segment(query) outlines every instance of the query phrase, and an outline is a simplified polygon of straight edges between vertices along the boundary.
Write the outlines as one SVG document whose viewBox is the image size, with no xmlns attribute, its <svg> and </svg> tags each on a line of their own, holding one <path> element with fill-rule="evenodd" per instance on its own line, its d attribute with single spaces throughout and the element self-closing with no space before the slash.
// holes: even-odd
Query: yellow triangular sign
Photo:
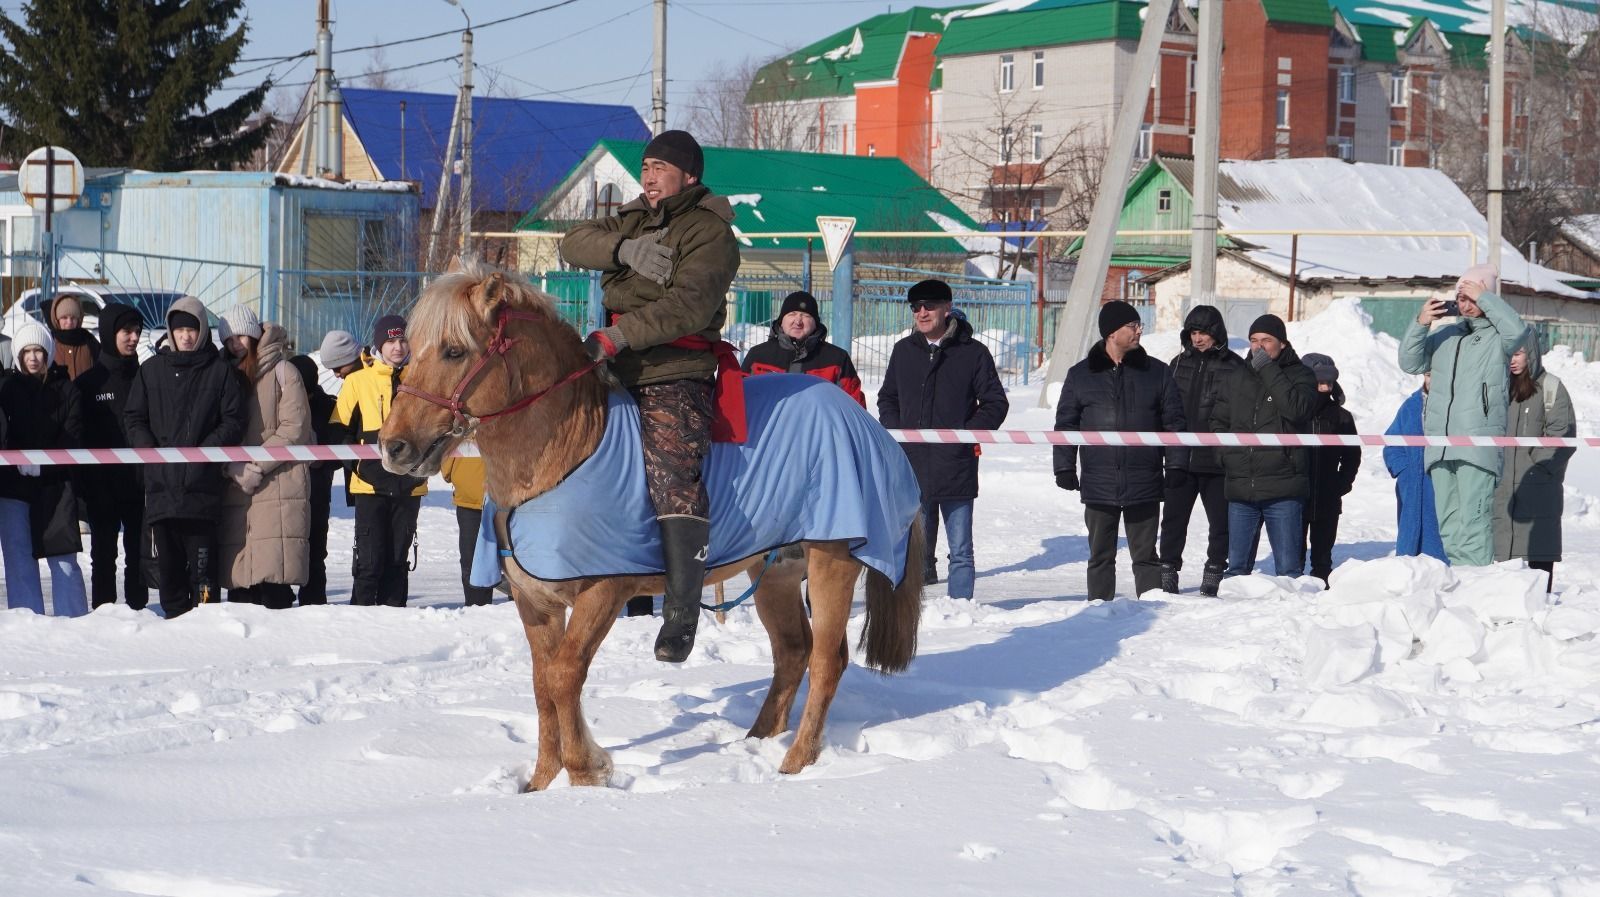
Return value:
<svg viewBox="0 0 1600 897">
<path fill-rule="evenodd" d="M 818 216 L 816 220 L 823 239 L 829 270 L 836 269 L 845 246 L 851 237 L 857 221 L 855 217 L 829 216 Z"/>
</svg>

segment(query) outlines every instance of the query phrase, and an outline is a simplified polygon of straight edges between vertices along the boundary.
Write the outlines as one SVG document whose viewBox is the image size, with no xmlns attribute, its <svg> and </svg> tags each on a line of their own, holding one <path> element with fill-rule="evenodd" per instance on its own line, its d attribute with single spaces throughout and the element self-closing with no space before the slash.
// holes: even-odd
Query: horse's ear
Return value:
<svg viewBox="0 0 1600 897">
<path fill-rule="evenodd" d="M 507 285 L 503 272 L 496 271 L 483 281 L 481 287 L 477 292 L 478 304 L 478 310 L 485 319 L 492 318 L 507 301 Z"/>
</svg>

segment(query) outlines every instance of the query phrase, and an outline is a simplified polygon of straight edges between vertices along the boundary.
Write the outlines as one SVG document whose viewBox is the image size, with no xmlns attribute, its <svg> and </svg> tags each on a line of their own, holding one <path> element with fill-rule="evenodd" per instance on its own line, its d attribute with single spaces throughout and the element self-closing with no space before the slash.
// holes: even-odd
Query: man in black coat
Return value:
<svg viewBox="0 0 1600 897">
<path fill-rule="evenodd" d="M 322 461 L 309 464 L 310 488 L 310 570 L 308 580 L 298 589 L 298 599 L 301 606 L 326 604 L 326 565 L 328 532 L 331 515 L 331 497 L 333 480 L 342 466 L 338 461 Z M 341 444 L 343 435 L 332 421 L 336 400 L 321 387 L 316 362 L 307 355 L 296 355 L 289 359 L 305 387 L 316 443 L 322 445 Z"/>
<path fill-rule="evenodd" d="M 149 593 L 142 574 L 141 539 L 144 504 L 143 465 L 90 465 L 79 471 L 91 535 L 91 600 L 94 607 L 116 602 L 118 538 L 120 533 L 123 553 L 123 596 L 130 609 L 144 609 Z M 100 310 L 98 327 L 102 349 L 94 367 L 73 381 L 82 394 L 85 423 L 85 445 L 90 448 L 128 448 L 124 414 L 126 402 L 139 368 L 138 348 L 143 332 L 143 317 L 136 308 L 112 302 Z"/>
<path fill-rule="evenodd" d="M 913 332 L 895 344 L 878 397 L 879 420 L 886 428 L 998 429 L 1010 408 L 989 349 L 972 338 L 972 328 L 963 315 L 952 310 L 953 293 L 943 280 L 923 280 L 907 291 L 914 318 Z M 904 448 L 919 481 L 926 543 L 924 561 L 927 582 L 937 582 L 936 547 L 940 514 L 944 517 L 949 553 L 949 597 L 972 598 L 975 575 L 972 541 L 972 509 L 978 493 L 978 448 L 973 445 L 904 444 Z"/>
<path fill-rule="evenodd" d="M 742 369 L 748 374 L 785 373 L 804 373 L 824 379 L 837 385 L 865 408 L 865 400 L 860 379 L 847 350 L 827 342 L 827 328 L 821 324 L 817 300 L 809 292 L 797 291 L 787 296 L 781 306 L 779 316 L 772 322 L 770 339 L 749 349 L 742 361 Z"/>
<path fill-rule="evenodd" d="M 1310 563 L 1309 574 L 1326 582 L 1332 570 L 1332 550 L 1337 540 L 1337 529 L 1342 510 L 1342 497 L 1351 491 L 1361 463 L 1361 448 L 1353 446 L 1323 446 L 1310 449 L 1312 458 L 1309 495 L 1304 510 L 1304 536 L 1309 544 Z M 1356 435 L 1357 431 L 1351 413 L 1344 408 L 1345 395 L 1338 382 L 1339 373 L 1335 361 L 1327 355 L 1308 352 L 1301 361 L 1315 376 L 1318 393 L 1315 400 L 1311 432 L 1318 434 Z"/>
<path fill-rule="evenodd" d="M 1125 528 L 1138 595 L 1162 587 L 1155 547 L 1159 509 L 1163 494 L 1163 464 L 1181 469 L 1185 448 L 1057 446 L 1053 451 L 1056 482 L 1061 489 L 1081 492 L 1090 550 L 1087 585 L 1089 599 L 1112 600 L 1116 593 L 1116 552 L 1119 518 Z M 1058 401 L 1055 430 L 1177 432 L 1186 429 L 1182 401 L 1168 365 L 1150 358 L 1140 344 L 1143 325 L 1135 307 L 1116 299 L 1102 305 L 1097 323 L 1103 339 L 1092 346 L 1087 357 L 1069 370 Z M 1082 476 L 1076 470 L 1081 452 Z"/>
<path fill-rule="evenodd" d="M 1274 556 L 1275 574 L 1282 576 L 1300 576 L 1304 569 L 1303 504 L 1309 493 L 1309 449 L 1294 447 L 1233 447 L 1221 449 L 1225 479 L 1224 490 L 1229 502 L 1229 563 L 1225 576 L 1247 575 L 1253 570 L 1260 532 L 1264 523 Z M 1249 330 L 1251 350 L 1247 365 L 1236 372 L 1218 393 L 1210 421 L 1211 431 L 1221 433 L 1309 433 L 1317 394 L 1315 378 L 1288 342 L 1284 322 L 1271 314 L 1258 317 Z"/>
<path fill-rule="evenodd" d="M 246 423 L 246 406 L 239 374 L 223 358 L 212 341 L 205 310 L 197 298 L 183 297 L 173 304 L 167 315 L 170 346 L 141 366 L 125 406 L 125 421 L 129 443 L 135 448 L 239 445 Z M 169 619 L 217 597 L 216 531 L 225 483 L 222 464 L 211 463 L 150 464 L 145 471 L 145 518 L 158 573 L 159 602 Z"/>
<path fill-rule="evenodd" d="M 1221 460 L 1214 448 L 1196 447 L 1188 450 L 1186 464 L 1179 468 L 1168 456 L 1159 549 L 1163 591 L 1177 593 L 1190 520 L 1197 499 L 1203 504 L 1209 527 L 1206 560 L 1202 574 L 1201 595 L 1215 596 L 1227 564 L 1228 538 L 1228 503 L 1225 496 Z M 1183 349 L 1170 363 L 1182 401 L 1189 431 L 1206 432 L 1219 387 L 1245 364 L 1229 347 L 1227 330 L 1221 312 L 1211 305 L 1196 305 L 1187 315 L 1180 338 Z"/>
</svg>

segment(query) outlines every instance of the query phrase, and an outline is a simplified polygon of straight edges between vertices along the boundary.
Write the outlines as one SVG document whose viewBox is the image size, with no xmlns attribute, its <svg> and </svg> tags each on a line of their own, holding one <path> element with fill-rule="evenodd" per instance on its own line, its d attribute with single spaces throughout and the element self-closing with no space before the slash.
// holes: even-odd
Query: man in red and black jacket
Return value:
<svg viewBox="0 0 1600 897">
<path fill-rule="evenodd" d="M 771 338 L 751 348 L 743 359 L 742 368 L 747 374 L 788 373 L 802 373 L 812 375 L 836 384 L 865 408 L 865 400 L 860 380 L 847 350 L 827 342 L 827 328 L 821 324 L 817 300 L 807 291 L 795 291 L 784 299 L 778 316 L 771 324 Z"/>
</svg>

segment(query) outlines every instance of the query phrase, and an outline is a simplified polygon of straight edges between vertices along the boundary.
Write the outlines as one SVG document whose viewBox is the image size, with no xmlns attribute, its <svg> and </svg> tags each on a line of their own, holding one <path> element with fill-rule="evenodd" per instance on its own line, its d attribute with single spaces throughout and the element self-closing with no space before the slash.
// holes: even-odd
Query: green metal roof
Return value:
<svg viewBox="0 0 1600 897">
<path fill-rule="evenodd" d="M 963 229 L 980 230 L 975 221 L 898 158 L 704 147 L 706 185 L 717 193 L 735 199 L 735 228 L 741 233 L 815 232 L 817 215 L 855 216 L 858 231 L 914 231 L 941 234 L 943 229 L 926 213 L 941 214 Z M 601 154 L 608 153 L 628 171 L 639 172 L 642 164 L 644 142 L 601 141 L 545 202 L 553 205 L 579 174 Z M 961 244 L 950 237 L 916 241 L 919 252 L 964 254 Z M 805 239 L 754 239 L 747 245 L 753 249 L 804 249 Z M 530 212 L 518 226 L 519 230 L 545 230 L 565 224 L 544 219 L 542 207 Z M 858 248 L 864 251 L 884 250 L 891 240 L 858 240 Z M 905 248 L 905 240 L 894 240 L 894 248 Z"/>
<path fill-rule="evenodd" d="M 1328 0 L 1260 0 L 1269 21 L 1284 23 L 1328 27 L 1332 28 L 1333 22 Z"/>
<path fill-rule="evenodd" d="M 1351 23 L 1361 41 L 1363 59 L 1379 62 L 1394 63 L 1398 58 L 1395 36 L 1400 33 L 1400 29 L 1388 26 Z"/>
<path fill-rule="evenodd" d="M 1457 34 L 1486 37 L 1490 23 L 1490 3 L 1485 0 L 1375 0 L 1263 0 L 1264 3 L 1302 3 L 1319 2 L 1332 4 L 1352 25 L 1370 24 L 1391 27 L 1409 27 L 1408 19 L 1427 18 L 1453 42 Z M 1593 13 L 1600 12 L 1600 4 L 1592 0 L 1535 0 L 1542 5 L 1568 8 Z M 1530 6 L 1534 0 L 1510 0 L 1509 6 Z M 1510 9 L 1507 14 L 1515 26 L 1518 10 Z"/>
<path fill-rule="evenodd" d="M 919 6 L 896 12 L 880 14 L 830 35 L 760 68 L 746 94 L 745 103 L 754 103 L 836 96 L 852 96 L 857 82 L 887 81 L 894 78 L 908 34 L 917 33 L 941 34 L 945 29 L 946 17 L 953 11 L 971 7 L 932 8 Z"/>
<path fill-rule="evenodd" d="M 976 16 L 962 15 L 951 20 L 936 52 L 942 57 L 1117 39 L 1137 40 L 1141 31 L 1144 0 L 1039 0 L 1019 9 Z"/>
</svg>

